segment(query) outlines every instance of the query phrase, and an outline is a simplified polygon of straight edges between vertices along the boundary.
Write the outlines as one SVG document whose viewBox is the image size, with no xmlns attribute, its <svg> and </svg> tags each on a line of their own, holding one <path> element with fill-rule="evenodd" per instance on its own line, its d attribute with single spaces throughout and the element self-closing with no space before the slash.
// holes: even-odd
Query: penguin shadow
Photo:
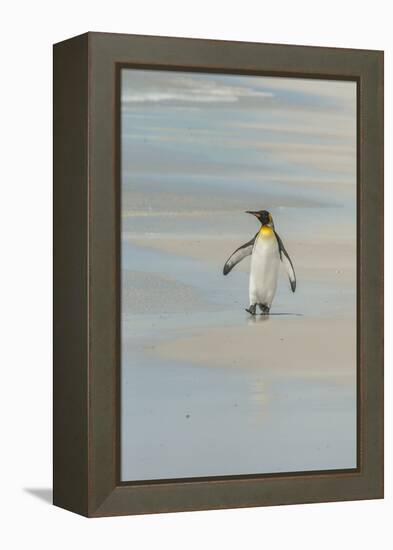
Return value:
<svg viewBox="0 0 393 550">
<path fill-rule="evenodd" d="M 304 315 L 300 313 L 278 312 L 276 313 L 272 313 L 266 314 L 260 313 L 253 315 L 249 315 L 247 319 L 247 323 L 248 325 L 252 325 L 260 323 L 269 321 L 271 317 L 278 316 L 287 316 L 289 317 L 294 316 L 299 317 L 297 316 L 302 316 Z"/>
</svg>

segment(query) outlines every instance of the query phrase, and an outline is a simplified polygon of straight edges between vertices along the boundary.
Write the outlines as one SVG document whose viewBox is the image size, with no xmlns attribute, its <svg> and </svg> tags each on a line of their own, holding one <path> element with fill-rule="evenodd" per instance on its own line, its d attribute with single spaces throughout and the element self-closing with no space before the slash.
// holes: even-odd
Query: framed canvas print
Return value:
<svg viewBox="0 0 393 550">
<path fill-rule="evenodd" d="M 373 51 L 88 33 L 54 46 L 54 504 L 90 517 L 117 515 L 377 498 L 383 497 L 383 52 Z"/>
</svg>

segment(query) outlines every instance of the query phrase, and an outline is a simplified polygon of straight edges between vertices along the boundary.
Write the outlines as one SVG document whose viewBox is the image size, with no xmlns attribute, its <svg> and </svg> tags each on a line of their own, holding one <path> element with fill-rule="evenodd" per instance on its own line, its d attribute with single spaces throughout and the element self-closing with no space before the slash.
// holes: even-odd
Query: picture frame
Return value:
<svg viewBox="0 0 393 550">
<path fill-rule="evenodd" d="M 377 51 L 114 34 L 90 32 L 54 45 L 54 271 L 53 500 L 55 505 L 88 517 L 92 517 L 383 498 L 383 52 Z M 120 355 L 120 215 L 119 74 L 124 67 L 223 74 L 274 76 L 355 81 L 357 89 L 357 469 L 206 477 L 127 482 L 120 481 L 119 439 Z"/>
</svg>

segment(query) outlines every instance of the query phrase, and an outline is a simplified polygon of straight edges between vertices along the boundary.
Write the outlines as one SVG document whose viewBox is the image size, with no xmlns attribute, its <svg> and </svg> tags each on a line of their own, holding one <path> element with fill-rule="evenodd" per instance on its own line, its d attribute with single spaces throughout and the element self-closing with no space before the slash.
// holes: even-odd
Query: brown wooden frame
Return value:
<svg viewBox="0 0 393 550">
<path fill-rule="evenodd" d="M 383 52 L 371 51 L 97 33 L 88 33 L 54 45 L 54 418 L 54 504 L 89 517 L 362 499 L 383 498 Z M 118 74 L 122 66 L 175 70 L 356 80 L 358 92 L 358 403 L 358 467 L 353 470 L 311 472 L 120 483 L 119 478 L 119 320 L 120 314 L 119 253 L 119 142 Z"/>
</svg>

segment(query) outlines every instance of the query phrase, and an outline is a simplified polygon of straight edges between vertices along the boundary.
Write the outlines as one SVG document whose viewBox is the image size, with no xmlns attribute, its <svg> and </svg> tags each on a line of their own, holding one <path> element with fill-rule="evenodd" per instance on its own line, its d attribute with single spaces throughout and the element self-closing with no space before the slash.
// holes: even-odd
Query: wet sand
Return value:
<svg viewBox="0 0 393 550">
<path fill-rule="evenodd" d="M 318 243 L 299 239 L 285 240 L 297 271 L 298 285 L 295 295 L 290 290 L 286 275 L 282 270 L 271 316 L 251 318 L 243 309 L 247 305 L 249 261 L 242 262 L 227 278 L 222 275 L 222 263 L 240 240 L 230 236 L 192 235 L 180 231 L 176 238 L 171 235 L 125 235 L 123 242 L 122 431 L 122 479 L 162 479 L 166 478 L 351 468 L 356 466 L 355 248 L 352 242 L 323 239 Z"/>
<path fill-rule="evenodd" d="M 355 265 L 356 219 L 356 87 L 354 83 L 228 75 L 191 74 L 131 70 L 122 72 L 121 176 L 122 182 L 122 239 L 121 476 L 123 480 L 157 479 L 351 468 L 356 466 L 356 375 L 355 352 L 356 288 Z M 271 210 L 276 228 L 293 261 L 297 277 L 296 294 L 292 293 L 285 272 L 281 271 L 271 317 L 251 319 L 244 309 L 248 306 L 249 258 L 224 278 L 222 268 L 230 254 L 254 235 L 260 226 L 245 210 Z"/>
<path fill-rule="evenodd" d="M 328 319 L 309 318 L 298 315 L 273 315 L 267 316 L 259 316 L 247 319 L 245 326 L 218 328 L 211 328 L 188 337 L 178 338 L 172 341 L 161 343 L 155 350 L 156 354 L 166 360 L 184 361 L 209 366 L 231 368 L 249 368 L 274 369 L 277 376 L 308 376 L 323 379 L 332 378 L 346 382 L 354 379 L 354 371 L 356 332 L 353 320 L 336 318 Z M 299 344 L 302 340 L 304 344 L 299 348 Z"/>
</svg>

